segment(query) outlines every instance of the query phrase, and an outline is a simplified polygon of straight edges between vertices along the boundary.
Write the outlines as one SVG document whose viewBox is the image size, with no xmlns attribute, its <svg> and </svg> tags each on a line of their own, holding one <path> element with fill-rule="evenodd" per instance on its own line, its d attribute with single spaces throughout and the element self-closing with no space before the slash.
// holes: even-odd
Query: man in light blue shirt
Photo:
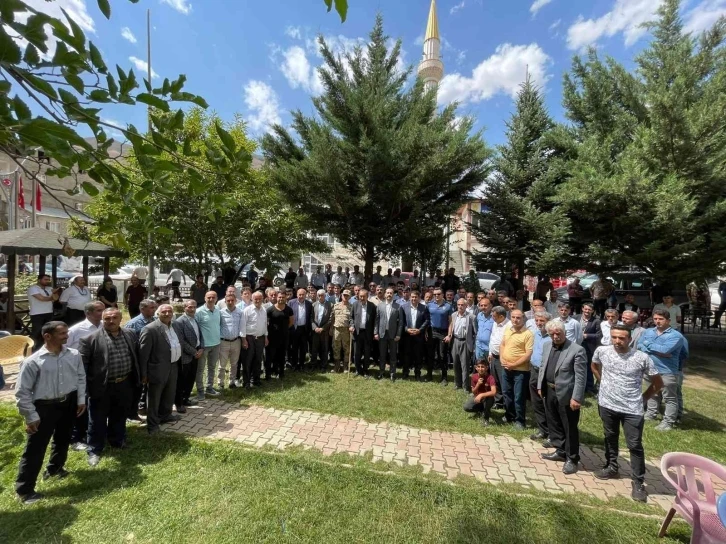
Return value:
<svg viewBox="0 0 726 544">
<path fill-rule="evenodd" d="M 478 305 L 479 311 L 476 316 L 477 333 L 475 345 L 475 350 L 476 360 L 484 358 L 488 359 L 489 351 L 489 342 L 491 335 L 494 322 L 491 316 L 492 303 L 486 297 L 480 300 Z"/>
<path fill-rule="evenodd" d="M 204 400 L 206 395 L 215 396 L 220 395 L 213 387 L 216 366 L 219 358 L 221 339 L 221 311 L 216 307 L 217 295 L 215 291 L 208 291 L 205 296 L 205 305 L 198 309 L 195 315 L 195 319 L 199 327 L 204 343 L 204 353 L 200 359 L 197 370 L 196 381 L 198 400 Z M 207 385 L 205 390 L 203 381 L 205 365 L 207 369 Z"/>
<path fill-rule="evenodd" d="M 218 388 L 223 389 L 226 378 L 226 374 L 227 362 L 230 362 L 229 388 L 236 388 L 235 380 L 237 373 L 242 342 L 240 337 L 245 336 L 246 324 L 242 308 L 236 305 L 236 300 L 234 294 L 228 294 L 225 298 L 225 307 L 220 310 L 221 318 L 220 334 L 221 338 L 219 357 Z"/>
<path fill-rule="evenodd" d="M 663 387 L 660 392 L 654 395 L 648 401 L 645 419 L 650 420 L 656 419 L 660 409 L 661 398 L 665 405 L 665 409 L 662 422 L 655 429 L 662 431 L 670 431 L 675 424 L 678 414 L 678 387 L 681 371 L 682 360 L 688 355 L 682 351 L 687 348 L 682 335 L 670 326 L 670 314 L 668 310 L 659 309 L 653 311 L 653 320 L 656 326 L 643 332 L 637 346 L 639 350 L 649 355 L 663 381 Z"/>
<path fill-rule="evenodd" d="M 578 345 L 582 343 L 583 338 L 582 333 L 582 327 L 579 321 L 570 316 L 571 309 L 568 302 L 559 302 L 558 312 L 561 320 L 564 326 L 566 339 Z"/>
<path fill-rule="evenodd" d="M 551 318 L 550 314 L 542 310 L 535 313 L 528 328 L 534 334 L 534 345 L 532 355 L 530 360 L 531 368 L 529 386 L 532 406 L 538 431 L 529 437 L 533 440 L 547 440 L 549 435 L 544 401 L 538 392 L 538 379 L 539 373 L 542 363 L 543 351 L 546 344 L 552 340 L 546 331 L 545 325 Z"/>
</svg>

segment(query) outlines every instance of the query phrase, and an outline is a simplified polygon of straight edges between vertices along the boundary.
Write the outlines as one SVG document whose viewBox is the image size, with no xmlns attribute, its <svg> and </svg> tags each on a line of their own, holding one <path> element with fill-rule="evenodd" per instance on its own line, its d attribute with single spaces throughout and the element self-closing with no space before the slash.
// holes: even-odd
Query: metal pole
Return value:
<svg viewBox="0 0 726 544">
<path fill-rule="evenodd" d="M 19 201 L 20 181 L 20 177 L 19 172 L 17 169 L 14 173 L 14 183 L 15 205 L 13 206 L 14 214 L 14 229 L 19 229 L 20 227 Z"/>
<path fill-rule="evenodd" d="M 37 213 L 36 214 L 37 206 L 37 179 L 34 175 L 32 185 L 32 195 L 31 200 L 33 204 L 32 209 L 32 228 L 36 227 Z"/>
<path fill-rule="evenodd" d="M 153 294 L 153 290 L 155 285 L 155 262 L 152 247 L 153 241 L 153 237 L 150 231 L 147 236 L 148 252 L 148 278 L 147 287 L 149 295 Z M 150 9 L 147 9 L 147 73 L 148 81 L 151 85 L 152 77 L 151 57 L 150 18 Z M 152 127 L 150 113 L 150 108 L 148 108 L 147 112 L 148 130 L 150 134 Z"/>
</svg>

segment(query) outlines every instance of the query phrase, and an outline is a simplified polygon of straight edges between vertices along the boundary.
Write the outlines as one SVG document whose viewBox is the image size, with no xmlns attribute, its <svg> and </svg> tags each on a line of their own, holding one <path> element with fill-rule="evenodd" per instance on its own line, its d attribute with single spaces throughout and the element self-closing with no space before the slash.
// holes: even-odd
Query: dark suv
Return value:
<svg viewBox="0 0 726 544">
<path fill-rule="evenodd" d="M 624 272 L 616 272 L 604 275 L 614 284 L 618 304 L 625 301 L 625 296 L 631 293 L 634 297 L 634 303 L 642 309 L 648 309 L 652 307 L 650 296 L 650 291 L 654 284 L 653 278 L 644 273 L 632 272 L 626 271 Z M 680 305 L 688 302 L 687 294 L 685 285 L 679 284 L 672 284 L 670 290 L 673 296 L 675 304 Z M 567 286 L 556 289 L 560 300 L 566 301 L 570 298 L 567 293 Z M 583 301 L 591 301 L 591 294 L 589 290 L 585 290 L 585 295 Z"/>
</svg>

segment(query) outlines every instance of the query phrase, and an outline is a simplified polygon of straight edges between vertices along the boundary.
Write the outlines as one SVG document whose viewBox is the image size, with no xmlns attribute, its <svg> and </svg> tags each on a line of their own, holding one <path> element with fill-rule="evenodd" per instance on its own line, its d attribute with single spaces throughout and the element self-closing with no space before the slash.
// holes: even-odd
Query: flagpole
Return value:
<svg viewBox="0 0 726 544">
<path fill-rule="evenodd" d="M 153 237 L 150 231 L 147 236 L 148 250 L 148 282 L 147 287 L 149 296 L 153 294 L 155 283 L 155 263 L 152 246 L 153 241 Z M 150 31 L 151 27 L 150 22 L 150 9 L 147 9 L 147 75 L 149 84 L 152 83 L 151 50 L 151 44 Z M 147 112 L 148 130 L 150 136 L 152 128 L 150 113 L 150 106 Z"/>
<path fill-rule="evenodd" d="M 36 227 L 36 223 L 37 217 L 36 211 L 38 203 L 37 202 L 37 178 L 34 174 L 32 185 L 32 195 L 31 199 L 32 205 L 32 221 L 31 225 L 34 229 Z M 33 256 L 33 261 L 35 258 Z"/>
<path fill-rule="evenodd" d="M 19 169 L 16 169 L 14 173 L 15 202 L 14 211 L 14 229 L 20 229 L 20 216 L 18 208 L 19 206 L 19 201 L 20 181 Z"/>
</svg>

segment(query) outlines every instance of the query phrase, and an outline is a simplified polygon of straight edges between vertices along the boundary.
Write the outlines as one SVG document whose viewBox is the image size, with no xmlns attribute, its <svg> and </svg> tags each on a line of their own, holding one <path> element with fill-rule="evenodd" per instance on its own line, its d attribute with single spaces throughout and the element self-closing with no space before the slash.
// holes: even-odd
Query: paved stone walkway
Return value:
<svg viewBox="0 0 726 544">
<path fill-rule="evenodd" d="M 547 451 L 536 442 L 495 435 L 477 436 L 467 434 L 432 431 L 385 423 L 370 423 L 358 418 L 349 418 L 306 411 L 285 410 L 255 406 L 242 406 L 219 400 L 208 399 L 198 406 L 190 408 L 180 421 L 164 428 L 197 437 L 230 440 L 256 447 L 273 446 L 281 450 L 293 446 L 316 449 L 326 455 L 341 453 L 360 455 L 371 453 L 374 461 L 382 460 L 403 465 L 421 466 L 424 473 L 435 472 L 452 479 L 459 475 L 472 476 L 480 481 L 493 484 L 512 483 L 554 493 L 586 493 L 600 499 L 606 500 L 620 496 L 630 498 L 631 482 L 627 476 L 617 480 L 600 481 L 591 474 L 603 465 L 603 452 L 582 445 L 580 471 L 568 477 L 561 472 L 562 464 L 541 460 L 540 453 Z M 667 510 L 672 502 L 672 492 L 661 476 L 659 460 L 648 460 L 646 482 L 651 498 L 649 502 L 658 504 Z M 628 460 L 620 458 L 621 474 L 628 475 L 630 471 Z"/>
</svg>

